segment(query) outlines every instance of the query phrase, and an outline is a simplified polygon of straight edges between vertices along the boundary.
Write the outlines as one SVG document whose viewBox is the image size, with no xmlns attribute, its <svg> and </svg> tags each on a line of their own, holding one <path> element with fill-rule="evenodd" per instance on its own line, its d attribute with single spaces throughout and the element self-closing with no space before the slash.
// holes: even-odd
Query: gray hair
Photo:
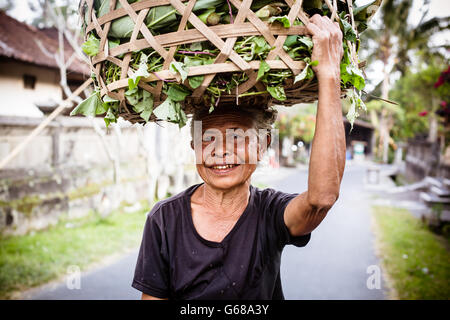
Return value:
<svg viewBox="0 0 450 320">
<path fill-rule="evenodd" d="M 207 108 L 203 108 L 195 109 L 193 114 L 190 128 L 191 130 L 191 137 L 195 136 L 194 135 L 194 121 L 202 120 L 204 116 L 217 114 L 217 115 L 229 113 L 233 112 L 237 112 L 254 120 L 255 130 L 266 129 L 270 133 L 272 126 L 276 120 L 278 111 L 272 107 L 265 107 L 267 108 L 244 105 L 224 105 L 220 106 L 210 113 L 209 113 Z"/>
</svg>

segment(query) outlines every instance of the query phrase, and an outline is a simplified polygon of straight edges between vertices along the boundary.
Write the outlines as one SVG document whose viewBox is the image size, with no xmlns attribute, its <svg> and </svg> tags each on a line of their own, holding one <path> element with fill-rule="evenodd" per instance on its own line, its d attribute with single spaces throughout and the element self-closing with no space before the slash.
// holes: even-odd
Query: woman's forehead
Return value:
<svg viewBox="0 0 450 320">
<path fill-rule="evenodd" d="M 202 118 L 202 129 L 204 130 L 212 128 L 220 129 L 229 128 L 251 128 L 254 126 L 254 122 L 252 118 L 248 115 L 236 112 L 232 112 L 234 113 L 229 113 L 212 115 L 208 115 Z"/>
</svg>

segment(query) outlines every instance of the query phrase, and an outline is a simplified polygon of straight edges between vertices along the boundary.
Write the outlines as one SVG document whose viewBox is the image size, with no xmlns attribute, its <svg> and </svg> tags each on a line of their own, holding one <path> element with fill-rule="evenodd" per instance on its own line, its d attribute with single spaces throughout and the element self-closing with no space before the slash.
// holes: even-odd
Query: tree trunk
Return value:
<svg viewBox="0 0 450 320">
<path fill-rule="evenodd" d="M 389 139 L 388 116 L 388 111 L 383 104 L 383 109 L 381 113 L 380 126 L 380 137 L 382 145 L 382 159 L 383 163 L 388 163 Z M 383 45 L 385 49 L 383 55 L 384 55 L 383 64 L 383 77 L 381 97 L 386 100 L 388 99 L 389 87 L 389 75 L 388 65 L 390 54 L 390 46 L 389 35 L 386 38 L 385 44 Z"/>
<path fill-rule="evenodd" d="M 434 112 L 435 108 L 437 104 L 436 99 L 434 95 L 432 95 L 431 100 L 432 106 L 431 110 L 432 110 L 429 114 L 429 126 L 428 141 L 435 144 L 438 138 L 438 120 Z"/>
</svg>

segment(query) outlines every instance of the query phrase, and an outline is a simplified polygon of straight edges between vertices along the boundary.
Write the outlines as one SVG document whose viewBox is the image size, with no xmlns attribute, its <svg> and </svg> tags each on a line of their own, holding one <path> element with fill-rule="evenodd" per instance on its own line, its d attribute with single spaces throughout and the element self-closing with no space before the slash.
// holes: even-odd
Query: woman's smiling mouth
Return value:
<svg viewBox="0 0 450 320">
<path fill-rule="evenodd" d="M 209 169 L 215 173 L 216 174 L 223 174 L 228 173 L 232 171 L 240 165 L 238 164 L 225 164 L 223 165 L 215 165 L 207 167 Z"/>
</svg>

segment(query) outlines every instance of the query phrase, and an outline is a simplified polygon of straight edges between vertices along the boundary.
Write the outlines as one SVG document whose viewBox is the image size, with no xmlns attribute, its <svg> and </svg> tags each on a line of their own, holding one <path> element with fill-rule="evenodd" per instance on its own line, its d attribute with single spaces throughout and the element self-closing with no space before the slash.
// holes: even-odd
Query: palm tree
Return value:
<svg viewBox="0 0 450 320">
<path fill-rule="evenodd" d="M 422 8 L 425 8 L 421 18 L 417 25 L 411 25 L 406 22 L 411 13 L 412 1 L 408 0 L 384 0 L 381 8 L 381 28 L 377 29 L 370 29 L 362 34 L 363 43 L 376 43 L 372 50 L 368 49 L 367 62 L 377 60 L 381 61 L 383 66 L 383 80 L 380 82 L 372 93 L 380 96 L 387 101 L 391 85 L 389 80 L 392 73 L 397 71 L 404 75 L 411 63 L 410 57 L 410 53 L 415 50 L 421 50 L 427 52 L 427 54 L 441 54 L 428 46 L 430 37 L 434 34 L 445 29 L 449 26 L 450 17 L 440 18 L 434 18 L 424 21 L 429 9 L 430 0 L 424 0 L 424 4 Z M 372 118 L 377 116 L 379 139 L 378 156 L 382 158 L 383 162 L 387 164 L 388 156 L 389 141 L 391 141 L 390 132 L 394 123 L 393 114 L 385 107 L 377 114 L 374 114 L 378 111 L 372 110 Z"/>
</svg>

